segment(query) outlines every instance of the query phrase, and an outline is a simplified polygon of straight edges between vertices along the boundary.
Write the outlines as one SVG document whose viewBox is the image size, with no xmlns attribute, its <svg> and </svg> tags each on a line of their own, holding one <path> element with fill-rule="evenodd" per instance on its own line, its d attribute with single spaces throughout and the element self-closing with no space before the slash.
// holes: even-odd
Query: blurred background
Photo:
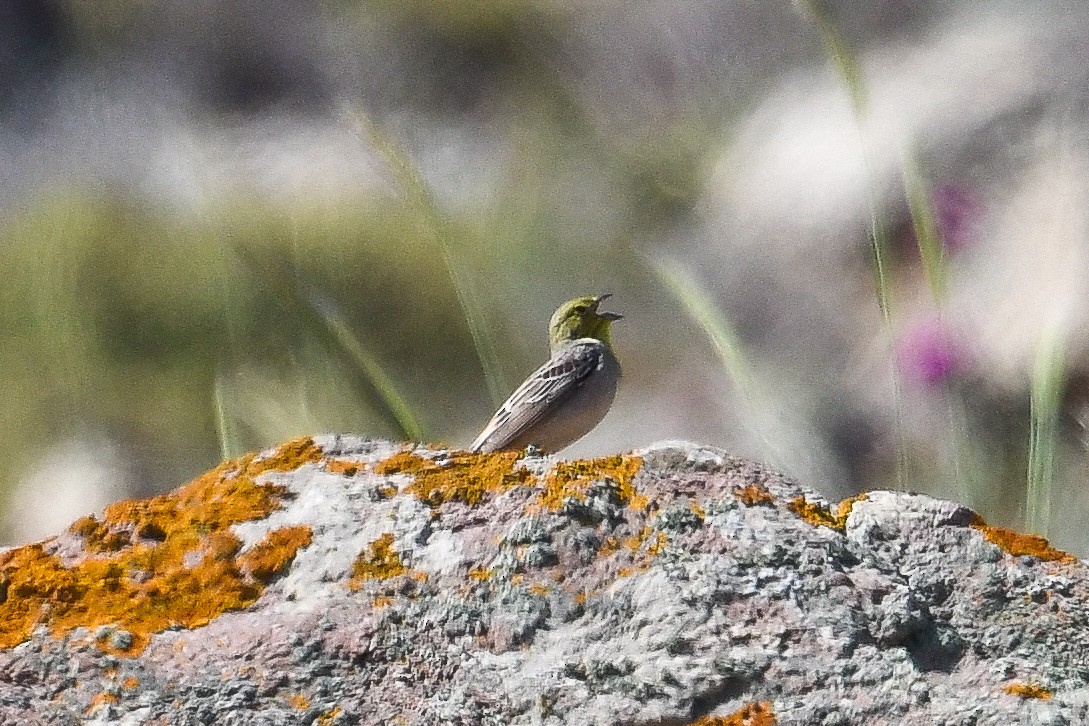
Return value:
<svg viewBox="0 0 1089 726">
<path fill-rule="evenodd" d="M 230 456 L 307 433 L 344 432 L 466 446 L 509 392 L 547 356 L 546 323 L 555 306 L 574 295 L 613 292 L 608 308 L 626 314 L 613 333 L 626 376 L 612 413 L 565 457 L 601 455 L 669 439 L 690 439 L 771 463 L 835 499 L 875 487 L 918 490 L 967 503 L 995 524 L 1046 533 L 1055 545 L 1086 556 L 1089 385 L 1089 8 L 1076 3 L 790 0 L 593 0 L 282 0 L 5 0 L 0 7 L 0 543 L 39 539 L 115 499 L 164 492 Z"/>
</svg>

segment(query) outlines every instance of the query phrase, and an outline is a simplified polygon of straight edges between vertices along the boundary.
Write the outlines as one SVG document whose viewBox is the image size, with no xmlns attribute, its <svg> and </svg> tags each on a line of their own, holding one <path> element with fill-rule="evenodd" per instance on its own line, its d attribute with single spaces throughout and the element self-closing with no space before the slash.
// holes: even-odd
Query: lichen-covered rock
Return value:
<svg viewBox="0 0 1089 726">
<path fill-rule="evenodd" d="M 167 496 L 112 505 L 98 518 L 84 518 L 53 540 L 0 553 L 0 722 L 16 724 L 619 724 L 768 726 L 772 724 L 1089 724 L 1089 574 L 1083 564 L 1033 537 L 993 528 L 964 507 L 916 495 L 877 491 L 833 506 L 813 492 L 760 466 L 690 444 L 666 444 L 630 454 L 574 463 L 509 453 L 476 455 L 339 436 L 298 440 L 224 465 Z"/>
</svg>

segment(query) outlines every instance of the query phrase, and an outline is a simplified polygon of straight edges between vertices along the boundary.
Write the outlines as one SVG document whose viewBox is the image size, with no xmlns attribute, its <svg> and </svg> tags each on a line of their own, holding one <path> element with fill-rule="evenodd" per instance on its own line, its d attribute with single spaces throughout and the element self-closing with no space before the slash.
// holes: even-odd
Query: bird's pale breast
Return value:
<svg viewBox="0 0 1089 726">
<path fill-rule="evenodd" d="M 520 417 L 516 415 L 505 415 L 505 409 L 527 405 L 527 400 L 534 396 L 523 396 L 521 392 L 528 387 L 531 392 L 533 376 L 508 401 L 474 444 L 472 449 L 478 451 L 513 450 L 522 449 L 531 444 L 548 453 L 557 452 L 579 439 L 595 427 L 606 415 L 615 397 L 621 373 L 619 363 L 608 345 L 596 339 L 580 339 L 570 343 L 578 358 L 585 361 L 589 355 L 596 361 L 596 367 L 566 394 L 555 396 L 551 404 L 537 415 L 531 416 L 521 428 L 515 423 Z M 539 375 L 557 360 L 563 360 L 563 353 L 558 353 L 534 375 Z M 561 389 L 554 389 L 553 394 L 559 393 Z"/>
</svg>

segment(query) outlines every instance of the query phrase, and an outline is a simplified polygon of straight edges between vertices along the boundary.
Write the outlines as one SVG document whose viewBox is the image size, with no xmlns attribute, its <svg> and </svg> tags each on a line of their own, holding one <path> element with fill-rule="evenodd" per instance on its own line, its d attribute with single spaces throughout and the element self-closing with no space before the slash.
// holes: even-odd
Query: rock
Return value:
<svg viewBox="0 0 1089 726">
<path fill-rule="evenodd" d="M 54 539 L 0 553 L 0 722 L 61 724 L 692 724 L 1076 724 L 1089 722 L 1089 579 L 1084 565 L 1038 538 L 992 527 L 965 507 L 915 494 L 877 491 L 833 505 L 814 492 L 766 469 L 709 448 L 674 442 L 603 459 L 570 462 L 505 453 L 478 456 L 339 435 L 297 440 L 223 465 L 167 496 L 112 504 L 99 518 L 83 518 Z"/>
</svg>

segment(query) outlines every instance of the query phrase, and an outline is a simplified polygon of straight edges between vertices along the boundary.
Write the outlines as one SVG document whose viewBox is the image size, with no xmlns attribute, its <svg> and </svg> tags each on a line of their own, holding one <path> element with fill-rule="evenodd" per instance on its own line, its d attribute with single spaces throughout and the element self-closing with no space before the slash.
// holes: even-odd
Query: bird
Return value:
<svg viewBox="0 0 1089 726">
<path fill-rule="evenodd" d="M 527 378 L 497 411 L 471 445 L 471 452 L 486 453 L 507 450 L 522 450 L 530 446 L 545 454 L 556 453 L 583 437 L 602 420 L 612 405 L 621 375 L 620 365 L 611 347 L 611 323 L 624 317 L 616 313 L 601 311 L 598 306 L 612 294 L 577 297 L 559 306 L 550 319 L 549 328 L 550 358 Z"/>
</svg>

